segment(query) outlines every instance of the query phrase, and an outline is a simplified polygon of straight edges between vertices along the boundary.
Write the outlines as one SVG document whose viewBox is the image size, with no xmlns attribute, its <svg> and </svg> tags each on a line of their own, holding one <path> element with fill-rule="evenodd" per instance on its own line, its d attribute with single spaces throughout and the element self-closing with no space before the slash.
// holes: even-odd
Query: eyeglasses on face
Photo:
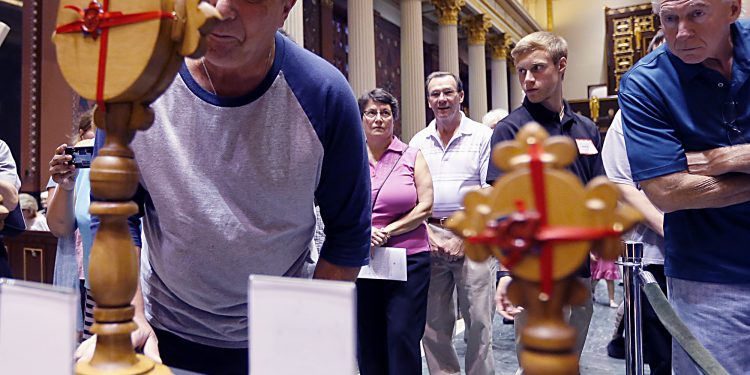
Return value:
<svg viewBox="0 0 750 375">
<path fill-rule="evenodd" d="M 434 99 L 439 99 L 442 93 L 446 98 L 453 98 L 457 93 L 455 90 L 451 89 L 445 89 L 447 90 L 437 91 L 433 91 L 429 93 L 429 96 Z"/>
<path fill-rule="evenodd" d="M 364 116 L 368 119 L 372 120 L 376 119 L 379 114 L 383 120 L 387 120 L 389 119 L 393 116 L 391 112 L 392 111 L 386 110 L 388 109 L 380 111 L 376 110 L 368 110 L 364 112 Z"/>
</svg>

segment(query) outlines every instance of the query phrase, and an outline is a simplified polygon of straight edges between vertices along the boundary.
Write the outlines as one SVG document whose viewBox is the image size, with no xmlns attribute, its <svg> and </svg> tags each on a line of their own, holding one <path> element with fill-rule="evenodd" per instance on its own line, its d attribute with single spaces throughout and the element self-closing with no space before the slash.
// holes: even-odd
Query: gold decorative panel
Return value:
<svg viewBox="0 0 750 375">
<path fill-rule="evenodd" d="M 620 56 L 615 56 L 615 73 L 623 73 L 627 71 L 633 64 L 633 53 Z"/>
<path fill-rule="evenodd" d="M 619 8 L 605 8 L 607 44 L 608 79 L 608 94 L 613 95 L 618 92 L 620 80 L 623 74 L 631 68 L 633 64 L 646 54 L 647 47 L 659 27 L 659 18 L 652 13 L 651 3 L 643 4 Z"/>
<path fill-rule="evenodd" d="M 633 46 L 632 41 L 633 37 L 631 34 L 626 36 L 614 37 L 613 49 L 615 55 L 620 54 L 633 54 Z"/>
</svg>

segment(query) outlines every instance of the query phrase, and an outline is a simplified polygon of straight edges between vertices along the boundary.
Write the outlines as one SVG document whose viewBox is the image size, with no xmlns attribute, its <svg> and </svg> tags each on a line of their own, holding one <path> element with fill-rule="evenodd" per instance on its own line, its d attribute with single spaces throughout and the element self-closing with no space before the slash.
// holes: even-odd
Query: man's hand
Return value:
<svg viewBox="0 0 750 375">
<path fill-rule="evenodd" d="M 142 318 L 136 317 L 132 320 L 137 324 L 138 329 L 130 334 L 133 345 L 136 350 L 142 350 L 145 355 L 158 363 L 162 363 L 158 347 L 158 340 L 151 326 Z M 97 338 L 97 334 L 80 344 L 75 353 L 75 360 L 78 362 L 87 361 L 91 359 L 94 353 Z"/>
<path fill-rule="evenodd" d="M 689 173 L 694 174 L 708 176 L 719 176 L 724 174 L 733 172 L 742 173 L 750 173 L 750 145 L 739 145 L 737 146 L 731 146 L 723 147 L 697 152 L 690 152 L 686 153 Z"/>
<path fill-rule="evenodd" d="M 428 235 L 428 239 L 432 255 L 444 258 L 450 261 L 454 261 L 460 259 L 464 256 L 464 249 L 463 240 L 451 232 L 441 227 L 430 224 L 429 223 L 427 226 Z"/>
<path fill-rule="evenodd" d="M 131 334 L 131 339 L 136 350 L 142 350 L 144 354 L 153 360 L 159 363 L 162 363 L 159 351 L 158 340 L 153 329 L 144 317 L 135 316 L 134 321 L 139 328 Z"/>
<path fill-rule="evenodd" d="M 503 317 L 508 320 L 514 320 L 515 315 L 523 311 L 523 308 L 515 306 L 507 297 L 507 292 L 508 286 L 512 280 L 512 276 L 502 276 L 498 282 L 495 298 L 497 312 Z"/>
</svg>

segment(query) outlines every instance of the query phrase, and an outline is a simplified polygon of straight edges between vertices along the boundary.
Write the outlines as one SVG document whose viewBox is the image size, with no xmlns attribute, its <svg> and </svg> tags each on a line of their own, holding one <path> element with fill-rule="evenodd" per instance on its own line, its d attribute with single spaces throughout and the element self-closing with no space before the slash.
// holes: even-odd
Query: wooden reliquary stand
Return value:
<svg viewBox="0 0 750 375">
<path fill-rule="evenodd" d="M 605 259 L 614 260 L 620 253 L 620 235 L 642 218 L 638 212 L 627 206 L 618 206 L 618 189 L 605 177 L 598 177 L 584 187 L 576 176 L 563 168 L 573 162 L 577 156 L 576 148 L 571 139 L 563 136 L 550 137 L 542 127 L 535 123 L 529 123 L 520 130 L 515 140 L 499 144 L 493 149 L 492 160 L 505 174 L 490 189 L 471 192 L 465 196 L 465 210 L 453 215 L 447 225 L 456 233 L 465 238 L 466 254 L 471 260 L 482 261 L 493 255 L 511 272 L 513 279 L 508 288 L 508 296 L 514 304 L 524 306 L 528 315 L 528 323 L 522 331 L 520 365 L 528 375 L 579 374 L 578 357 L 575 350 L 577 332 L 563 320 L 563 308 L 567 305 L 584 303 L 590 297 L 589 287 L 581 284 L 574 274 L 589 257 L 589 251 L 595 251 Z"/>
<path fill-rule="evenodd" d="M 219 15 L 213 7 L 198 0 L 61 0 L 55 31 L 53 36 L 60 68 L 66 81 L 81 96 L 99 104 L 94 122 L 106 131 L 105 143 L 91 167 L 91 189 L 93 196 L 101 201 L 92 202 L 90 212 L 100 218 L 100 226 L 93 245 L 90 262 L 90 286 L 97 305 L 94 311 L 95 322 L 91 330 L 98 335 L 95 353 L 90 361 L 78 364 L 76 371 L 80 374 L 108 373 L 120 374 L 169 373 L 168 368 L 134 352 L 129 334 L 137 328 L 133 321 L 134 309 L 131 305 L 139 280 L 137 254 L 127 228 L 127 218 L 138 211 L 136 204 L 130 201 L 139 184 L 139 174 L 129 144 L 137 131 L 149 128 L 154 118 L 149 106 L 172 82 L 186 56 L 197 57 L 203 53 L 203 38 Z"/>
</svg>

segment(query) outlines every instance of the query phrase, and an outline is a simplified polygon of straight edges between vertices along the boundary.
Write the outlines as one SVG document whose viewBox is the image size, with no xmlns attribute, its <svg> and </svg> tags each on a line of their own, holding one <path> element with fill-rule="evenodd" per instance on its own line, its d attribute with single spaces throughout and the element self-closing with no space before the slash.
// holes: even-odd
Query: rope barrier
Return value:
<svg viewBox="0 0 750 375">
<path fill-rule="evenodd" d="M 653 277 L 648 271 L 642 271 L 639 275 L 642 282 L 642 289 L 659 319 L 672 336 L 696 363 L 701 370 L 707 375 L 728 375 L 728 373 L 718 361 L 713 356 L 695 337 L 674 311 Z"/>
</svg>

